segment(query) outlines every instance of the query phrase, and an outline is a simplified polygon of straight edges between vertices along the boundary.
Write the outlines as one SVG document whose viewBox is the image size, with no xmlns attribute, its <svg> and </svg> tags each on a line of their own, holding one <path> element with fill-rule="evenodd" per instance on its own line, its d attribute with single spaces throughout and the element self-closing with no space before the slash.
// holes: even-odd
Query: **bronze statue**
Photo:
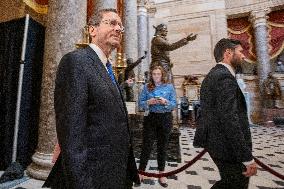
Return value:
<svg viewBox="0 0 284 189">
<path fill-rule="evenodd" d="M 123 93 L 123 95 L 126 101 L 134 101 L 133 86 L 135 78 L 135 74 L 133 69 L 141 63 L 144 58 L 145 60 L 147 53 L 147 51 L 146 50 L 144 56 L 138 58 L 134 63 L 132 58 L 129 58 L 126 60 L 127 66 L 124 71 L 124 74 L 122 71 L 119 75 L 119 79 L 118 80 Z"/>
<path fill-rule="evenodd" d="M 281 98 L 281 90 L 279 81 L 274 77 L 273 76 L 271 72 L 268 74 L 268 78 L 264 81 L 264 92 L 266 103 L 266 107 L 269 108 L 275 108 L 275 100 L 280 100 Z"/>
<path fill-rule="evenodd" d="M 167 27 L 165 24 L 159 24 L 158 26 L 154 27 L 156 29 L 155 34 L 152 40 L 151 45 L 151 55 L 152 59 L 151 63 L 151 67 L 154 66 L 158 65 L 162 66 L 167 74 L 167 78 L 169 82 L 173 82 L 171 67 L 172 67 L 169 56 L 169 51 L 172 51 L 177 49 L 185 45 L 190 41 L 196 40 L 197 34 L 193 35 L 192 33 L 186 37 L 174 43 L 169 43 L 166 37 L 168 32 Z"/>
</svg>

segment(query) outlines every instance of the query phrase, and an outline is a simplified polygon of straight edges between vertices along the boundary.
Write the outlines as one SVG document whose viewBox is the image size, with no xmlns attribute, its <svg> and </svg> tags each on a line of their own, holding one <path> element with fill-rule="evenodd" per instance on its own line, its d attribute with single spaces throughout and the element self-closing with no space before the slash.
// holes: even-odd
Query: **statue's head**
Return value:
<svg viewBox="0 0 284 189">
<path fill-rule="evenodd" d="M 133 63 L 133 59 L 132 58 L 128 58 L 126 61 L 127 65 L 132 64 Z"/>
<path fill-rule="evenodd" d="M 156 26 L 153 26 L 155 29 L 156 30 L 155 35 L 160 35 L 166 37 L 168 32 L 167 27 L 165 24 L 160 24 Z"/>
</svg>

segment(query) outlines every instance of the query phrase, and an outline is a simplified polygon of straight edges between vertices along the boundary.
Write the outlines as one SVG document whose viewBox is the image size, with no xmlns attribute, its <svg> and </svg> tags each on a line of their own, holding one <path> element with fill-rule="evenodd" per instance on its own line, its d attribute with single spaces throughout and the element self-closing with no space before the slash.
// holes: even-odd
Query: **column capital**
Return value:
<svg viewBox="0 0 284 189">
<path fill-rule="evenodd" d="M 143 4 L 138 4 L 137 8 L 138 14 L 138 15 L 142 15 L 147 16 L 148 12 L 146 7 L 145 4 L 141 3 Z"/>
<path fill-rule="evenodd" d="M 147 0 L 146 5 L 147 11 L 148 9 L 148 14 L 153 17 L 155 14 L 157 10 L 156 5 L 155 7 L 155 2 L 152 0 Z"/>
<path fill-rule="evenodd" d="M 145 6 L 148 1 L 149 0 L 137 0 L 137 3 L 138 7 L 143 6 Z"/>
<path fill-rule="evenodd" d="M 269 8 L 264 8 L 266 9 L 258 10 L 253 10 L 250 12 L 250 16 L 249 19 L 252 24 L 253 24 L 254 28 L 255 28 L 261 25 L 265 25 L 266 27 L 266 22 L 268 17 L 267 14 L 272 10 Z"/>
</svg>

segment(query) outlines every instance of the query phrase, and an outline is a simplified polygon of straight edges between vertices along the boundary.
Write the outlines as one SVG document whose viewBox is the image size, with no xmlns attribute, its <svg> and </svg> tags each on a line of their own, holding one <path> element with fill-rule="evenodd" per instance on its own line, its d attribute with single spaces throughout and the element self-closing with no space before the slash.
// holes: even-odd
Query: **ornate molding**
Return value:
<svg viewBox="0 0 284 189">
<path fill-rule="evenodd" d="M 226 6 L 226 14 L 228 17 L 229 18 L 233 18 L 245 16 L 249 16 L 251 11 L 255 11 L 269 9 L 280 6 L 283 6 L 283 0 L 266 0 L 268 1 L 256 4 L 252 4 L 238 7 L 234 7 L 230 8 L 229 6 Z"/>
</svg>

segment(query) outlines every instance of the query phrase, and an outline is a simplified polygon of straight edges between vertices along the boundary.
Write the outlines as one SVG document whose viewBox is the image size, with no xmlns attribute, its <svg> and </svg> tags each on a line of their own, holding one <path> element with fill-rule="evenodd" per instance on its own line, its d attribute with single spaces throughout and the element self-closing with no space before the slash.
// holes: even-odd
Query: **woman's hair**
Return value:
<svg viewBox="0 0 284 189">
<path fill-rule="evenodd" d="M 149 81 L 149 82 L 147 86 L 149 91 L 155 90 L 153 89 L 156 87 L 152 76 L 153 71 L 158 69 L 161 70 L 162 75 L 161 82 L 162 84 L 167 83 L 166 76 L 166 74 L 164 70 L 161 66 L 154 66 L 150 68 Z"/>
</svg>

